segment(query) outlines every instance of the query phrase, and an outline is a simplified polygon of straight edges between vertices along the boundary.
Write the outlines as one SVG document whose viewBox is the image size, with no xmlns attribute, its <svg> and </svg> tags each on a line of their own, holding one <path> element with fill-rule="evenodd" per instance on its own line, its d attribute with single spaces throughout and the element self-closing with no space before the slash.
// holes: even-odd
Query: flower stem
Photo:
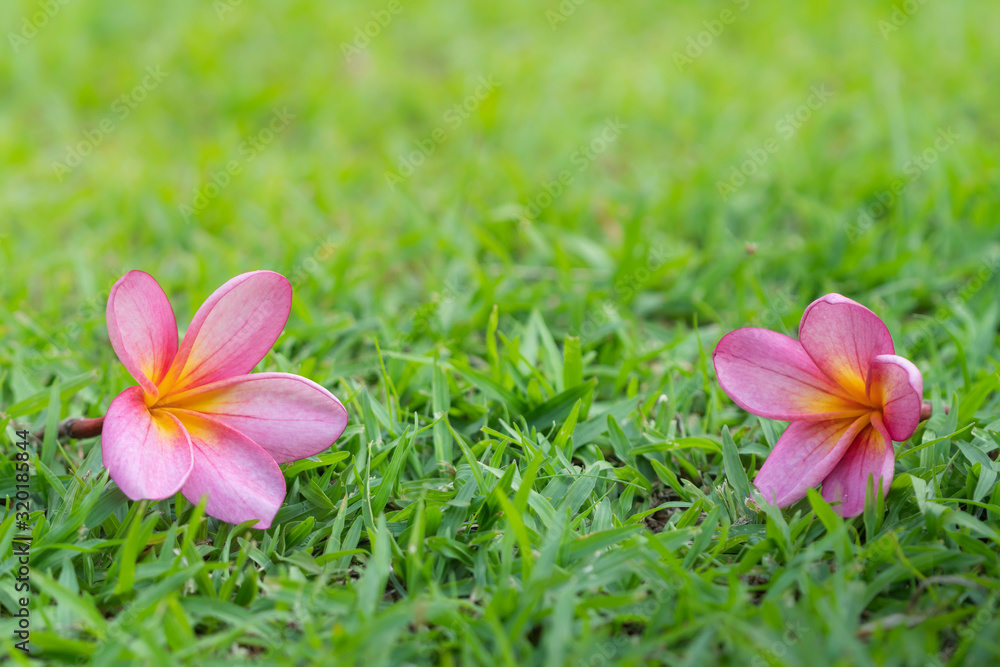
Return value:
<svg viewBox="0 0 1000 667">
<path fill-rule="evenodd" d="M 57 438 L 83 439 L 88 438 L 95 437 L 101 434 L 105 417 L 85 418 L 73 417 L 65 419 L 59 423 L 57 433 Z M 44 427 L 33 435 L 40 440 L 44 439 L 45 431 Z"/>
<path fill-rule="evenodd" d="M 924 421 L 928 419 L 932 416 L 933 411 L 933 407 L 931 401 L 923 401 L 921 405 L 920 416 L 920 421 Z M 944 412 L 946 415 L 950 413 L 950 406 L 944 406 Z"/>
</svg>

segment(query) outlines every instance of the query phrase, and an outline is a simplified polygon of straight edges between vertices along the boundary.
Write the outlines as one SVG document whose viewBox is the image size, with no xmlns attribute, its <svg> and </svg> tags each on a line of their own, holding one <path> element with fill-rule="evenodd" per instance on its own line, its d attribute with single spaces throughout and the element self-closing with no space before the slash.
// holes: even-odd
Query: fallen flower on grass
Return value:
<svg viewBox="0 0 1000 667">
<path fill-rule="evenodd" d="M 270 271 L 256 271 L 236 276 L 217 289 L 198 310 L 179 347 L 175 316 L 166 294 L 150 274 L 132 270 L 113 285 L 107 305 L 107 326 L 112 345 L 120 360 L 139 385 L 124 390 L 112 402 L 105 417 L 102 440 L 103 461 L 113 480 L 129 498 L 159 500 L 180 492 L 194 504 L 207 494 L 206 514 L 230 523 L 258 519 L 255 529 L 269 528 L 286 494 L 285 480 L 278 464 L 311 456 L 325 450 L 343 433 L 348 415 L 339 400 L 323 387 L 299 375 L 272 372 L 250 373 L 277 340 L 290 314 L 292 290 L 287 278 Z"/>
<path fill-rule="evenodd" d="M 867 481 L 874 475 L 875 488 L 887 492 L 893 476 L 894 457 L 893 442 L 909 439 L 920 422 L 923 384 L 921 373 L 911 361 L 895 355 L 892 338 L 884 322 L 871 310 L 839 294 L 829 294 L 813 302 L 804 312 L 799 329 L 799 340 L 766 329 L 742 328 L 723 336 L 712 355 L 721 388 L 740 407 L 758 416 L 791 422 L 753 481 L 767 501 L 784 508 L 803 498 L 808 489 L 822 483 L 822 495 L 840 515 L 852 518 L 864 510 Z"/>
</svg>

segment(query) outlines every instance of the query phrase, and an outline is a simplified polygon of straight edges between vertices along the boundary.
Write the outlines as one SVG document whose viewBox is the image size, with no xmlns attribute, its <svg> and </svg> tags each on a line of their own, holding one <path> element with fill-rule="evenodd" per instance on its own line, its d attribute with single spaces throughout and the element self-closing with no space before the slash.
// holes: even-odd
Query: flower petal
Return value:
<svg viewBox="0 0 1000 667">
<path fill-rule="evenodd" d="M 178 415 L 190 435 L 194 454 L 194 466 L 181 491 L 191 503 L 198 503 L 203 495 L 207 495 L 206 514 L 233 524 L 257 518 L 256 530 L 269 528 L 285 497 L 286 491 L 285 481 L 280 469 L 271 456 L 243 434 L 215 420 L 196 413 L 178 411 Z"/>
<path fill-rule="evenodd" d="M 869 409 L 846 396 L 843 390 L 833 383 L 819 370 L 798 341 L 779 333 L 760 328 L 742 328 L 734 331 L 723 337 L 715 348 L 713 358 L 719 383 L 727 395 L 742 408 L 758 416 L 788 421 L 804 419 L 815 420 L 858 416 Z"/>
<path fill-rule="evenodd" d="M 141 387 L 132 386 L 122 392 L 112 401 L 105 418 L 101 440 L 103 462 L 111 477 L 126 496 L 134 500 L 145 499 L 160 500 L 175 494 L 184 484 L 191 472 L 193 461 L 191 441 L 185 429 L 173 415 L 158 409 L 150 411 L 146 406 Z"/>
<path fill-rule="evenodd" d="M 868 373 L 873 359 L 878 355 L 894 353 L 892 338 L 884 322 L 871 310 L 852 300 L 837 294 L 828 294 L 814 301 L 804 312 L 799 329 L 799 340 L 806 351 L 823 373 L 854 397 L 864 397 Z"/>
<path fill-rule="evenodd" d="M 199 309 L 186 333 L 175 360 L 161 389 L 161 393 L 180 392 L 204 384 L 248 373 L 265 356 L 279 336 L 290 314 L 292 291 L 290 283 L 283 275 L 270 271 L 256 271 L 240 275 L 228 281 L 212 294 Z"/>
<path fill-rule="evenodd" d="M 817 422 L 798 421 L 791 423 L 779 439 L 755 478 L 754 483 L 767 501 L 780 507 L 791 505 L 804 497 L 808 489 L 817 485 L 825 479 L 835 467 L 857 435 L 869 422 L 868 414 L 854 419 L 840 419 Z"/>
<path fill-rule="evenodd" d="M 883 418 L 886 429 L 892 440 L 903 441 L 911 436 L 919 424 L 923 390 L 922 374 L 916 366 L 907 359 L 894 355 L 880 355 L 873 360 L 869 376 L 868 395 L 875 404 L 882 407 Z"/>
<path fill-rule="evenodd" d="M 134 379 L 153 397 L 157 396 L 157 385 L 165 376 L 178 349 L 178 332 L 175 316 L 167 296 L 153 277 L 144 272 L 133 270 L 120 278 L 111 289 L 106 310 L 106 319 L 109 337 L 116 354 Z"/>
<path fill-rule="evenodd" d="M 166 406 L 200 412 L 241 432 L 270 454 L 278 464 L 311 456 L 327 449 L 341 436 L 347 424 L 347 412 L 339 400 L 325 388 L 306 378 L 296 375 L 281 373 L 253 373 L 199 387 L 183 394 L 170 396 Z"/>
<path fill-rule="evenodd" d="M 852 517 L 861 514 L 864 510 L 867 482 L 870 476 L 874 475 L 876 493 L 881 480 L 883 494 L 887 494 L 893 477 L 894 453 L 891 441 L 879 416 L 874 414 L 870 425 L 859 433 L 837 465 L 823 482 L 822 495 L 830 504 L 837 503 L 833 509 L 843 517 Z"/>
</svg>

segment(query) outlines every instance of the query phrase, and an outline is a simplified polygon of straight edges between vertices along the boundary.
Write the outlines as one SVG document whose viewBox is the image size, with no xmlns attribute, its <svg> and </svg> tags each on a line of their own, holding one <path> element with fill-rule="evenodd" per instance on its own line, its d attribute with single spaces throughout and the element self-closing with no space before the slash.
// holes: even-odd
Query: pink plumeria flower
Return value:
<svg viewBox="0 0 1000 667">
<path fill-rule="evenodd" d="M 107 308 L 107 326 L 112 345 L 120 360 L 139 385 L 126 389 L 113 400 L 106 415 L 102 435 L 103 461 L 112 478 L 128 498 L 159 500 L 180 492 L 194 504 L 207 494 L 206 514 L 233 524 L 256 518 L 256 529 L 268 529 L 285 497 L 286 485 L 279 464 L 311 456 L 328 448 L 345 431 L 347 410 L 327 389 L 301 376 L 272 372 L 250 373 L 277 340 L 290 314 L 292 288 L 285 276 L 269 271 L 256 271 L 236 276 L 217 289 L 196 313 L 180 347 L 175 316 L 166 295 L 154 278 L 141 271 L 130 271 L 112 287 Z"/>
<path fill-rule="evenodd" d="M 784 508 L 805 497 L 808 489 L 822 483 L 822 495 L 845 518 L 862 514 L 869 477 L 887 493 L 893 477 L 894 458 L 893 441 L 904 441 L 912 435 L 920 421 L 923 386 L 922 374 L 911 361 L 895 355 L 892 337 L 883 321 L 869 309 L 839 294 L 828 294 L 813 302 L 804 312 L 799 329 L 799 340 L 761 328 L 742 328 L 724 336 L 712 354 L 719 382 L 726 394 L 743 409 L 762 417 L 791 422 L 753 481 L 767 501 Z"/>
</svg>

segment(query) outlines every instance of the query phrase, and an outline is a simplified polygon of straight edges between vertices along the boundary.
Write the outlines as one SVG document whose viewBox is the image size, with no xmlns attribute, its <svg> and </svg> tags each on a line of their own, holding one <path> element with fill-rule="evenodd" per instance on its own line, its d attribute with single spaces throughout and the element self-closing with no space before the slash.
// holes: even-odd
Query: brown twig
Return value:
<svg viewBox="0 0 1000 667">
<path fill-rule="evenodd" d="M 102 432 L 104 416 L 96 418 L 85 418 L 73 417 L 65 419 L 59 423 L 57 433 L 57 438 L 83 439 L 99 436 Z M 38 431 L 33 435 L 39 440 L 44 440 L 45 430 L 44 427 Z"/>
</svg>

